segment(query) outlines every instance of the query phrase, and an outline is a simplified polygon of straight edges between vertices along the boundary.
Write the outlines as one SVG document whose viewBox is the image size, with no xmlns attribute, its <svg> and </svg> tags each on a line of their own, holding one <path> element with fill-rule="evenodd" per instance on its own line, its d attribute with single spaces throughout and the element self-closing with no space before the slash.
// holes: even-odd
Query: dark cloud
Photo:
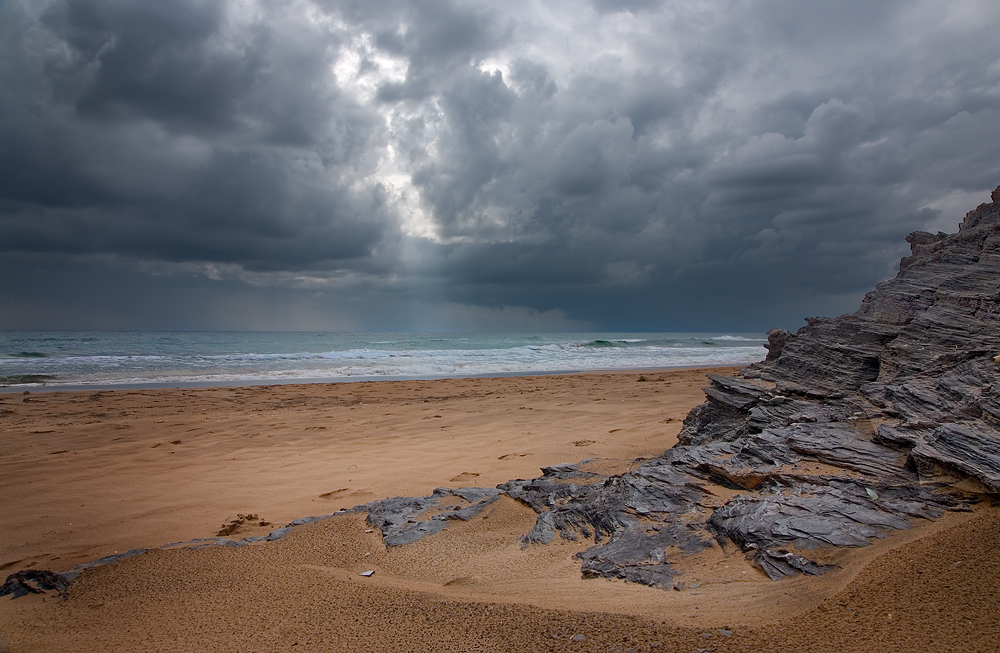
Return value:
<svg viewBox="0 0 1000 653">
<path fill-rule="evenodd" d="M 17 129 L 5 130 L 4 192 L 7 208 L 0 230 L 5 250 L 44 253 L 110 253 L 161 260 L 237 263 L 251 270 L 325 268 L 344 260 L 369 257 L 389 223 L 383 186 L 369 177 L 376 163 L 372 150 L 384 145 L 384 121 L 337 93 L 330 69 L 338 37 L 329 30 L 309 26 L 304 18 L 252 19 L 238 26 L 217 2 L 156 4 L 125 2 L 94 3 L 82 1 L 52 4 L 13 49 L 22 66 L 4 71 L 32 93 L 36 107 L 19 107 L 9 96 L 4 103 L 21 109 Z"/>
<path fill-rule="evenodd" d="M 252 84 L 261 67 L 259 49 L 250 58 L 238 51 L 214 48 L 213 38 L 221 26 L 223 4 L 193 1 L 173 3 L 106 3 L 78 0 L 70 3 L 54 5 L 43 17 L 43 23 L 70 49 L 67 58 L 49 65 L 50 78 L 56 94 L 73 98 L 74 109 L 82 116 L 103 118 L 109 120 L 145 117 L 182 129 L 209 130 L 231 127 L 237 117 L 238 101 Z M 88 79 L 85 86 L 76 89 L 82 77 Z"/>
<path fill-rule="evenodd" d="M 594 0 L 588 8 L 577 3 L 510 3 L 284 0 L 252 2 L 51 0 L 0 4 L 0 257 L 4 327 L 137 327 L 318 328 L 470 328 L 521 321 L 539 328 L 690 329 L 794 327 L 802 316 L 852 311 L 866 289 L 892 274 L 908 231 L 950 229 L 1000 181 L 1000 55 L 992 37 L 1000 10 L 987 2 L 849 2 L 826 5 L 780 0 L 707 7 L 700 3 Z"/>
</svg>

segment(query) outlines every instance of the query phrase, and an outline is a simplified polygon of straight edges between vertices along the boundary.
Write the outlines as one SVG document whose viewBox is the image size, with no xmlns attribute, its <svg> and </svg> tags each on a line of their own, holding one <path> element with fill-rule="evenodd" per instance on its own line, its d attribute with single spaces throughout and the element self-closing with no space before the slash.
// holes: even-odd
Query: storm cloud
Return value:
<svg viewBox="0 0 1000 653">
<path fill-rule="evenodd" d="M 802 317 L 852 311 L 866 290 L 893 274 L 911 230 L 952 230 L 1000 181 L 1000 49 L 995 43 L 1000 7 L 984 0 L 805 3 L 789 0 L 719 3 L 643 0 L 564 2 L 244 0 L 240 1 L 10 0 L 0 10 L 0 328 L 464 329 L 749 330 L 799 326 Z"/>
</svg>

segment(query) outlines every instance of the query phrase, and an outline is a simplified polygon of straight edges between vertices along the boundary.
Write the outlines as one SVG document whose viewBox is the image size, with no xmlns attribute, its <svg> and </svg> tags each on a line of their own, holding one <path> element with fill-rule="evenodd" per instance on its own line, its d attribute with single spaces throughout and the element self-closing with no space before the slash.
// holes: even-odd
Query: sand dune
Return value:
<svg viewBox="0 0 1000 653">
<path fill-rule="evenodd" d="M 602 579 L 583 579 L 573 555 L 587 544 L 565 541 L 522 549 L 519 539 L 534 523 L 534 511 L 505 497 L 469 522 L 452 522 L 444 532 L 389 551 L 360 515 L 347 515 L 300 527 L 280 541 L 237 549 L 157 550 L 81 574 L 64 601 L 53 594 L 0 601 L 0 640 L 9 651 L 170 650 L 461 651 L 596 650 L 840 651 L 997 650 L 1000 632 L 990 616 L 1000 582 L 1000 509 L 987 506 L 895 534 L 868 548 L 831 553 L 840 568 L 821 577 L 770 582 L 735 550 L 715 547 L 686 562 L 684 591 L 667 591 Z M 485 486 L 537 475 L 539 466 L 591 458 L 604 469 L 621 472 L 673 445 L 683 415 L 701 400 L 706 370 L 632 373 L 350 384 L 0 395 L 3 416 L 0 561 L 6 573 L 28 568 L 64 569 L 114 552 L 213 535 L 229 523 L 232 537 L 262 534 L 295 518 L 326 513 L 386 496 L 427 494 L 436 487 Z"/>
</svg>

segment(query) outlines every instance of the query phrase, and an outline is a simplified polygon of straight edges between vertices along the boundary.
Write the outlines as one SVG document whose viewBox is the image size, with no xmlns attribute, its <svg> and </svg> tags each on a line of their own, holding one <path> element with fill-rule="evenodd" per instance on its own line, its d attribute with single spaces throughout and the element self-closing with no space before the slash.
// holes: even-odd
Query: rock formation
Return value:
<svg viewBox="0 0 1000 653">
<path fill-rule="evenodd" d="M 546 544 L 554 538 L 592 538 L 595 545 L 579 554 L 584 576 L 614 577 L 669 588 L 682 557 L 717 543 L 737 546 L 773 580 L 799 573 L 819 574 L 827 568 L 809 558 L 809 551 L 826 547 L 861 547 L 892 530 L 908 528 L 914 519 L 933 519 L 946 510 L 964 509 L 981 494 L 1000 491 L 1000 186 L 992 200 L 968 214 L 956 235 L 915 232 L 908 237 L 913 255 L 901 261 L 899 274 L 867 295 L 858 312 L 834 319 L 812 318 L 796 333 L 775 329 L 768 334 L 768 357 L 731 378 L 711 375 L 706 402 L 687 415 L 677 446 L 629 473 L 608 477 L 585 471 L 580 464 L 545 467 L 540 478 L 507 482 L 498 488 L 540 513 L 535 525 L 523 538 L 525 545 Z M 386 525 L 386 502 L 375 502 L 369 521 L 383 529 L 389 545 L 399 536 Z"/>
<path fill-rule="evenodd" d="M 368 512 L 367 523 L 380 529 L 386 546 L 397 546 L 409 543 L 445 529 L 448 520 L 468 521 L 498 499 L 501 493 L 498 489 L 465 487 L 456 489 L 438 488 L 431 495 L 423 497 L 396 497 L 360 505 L 346 512 Z M 449 506 L 441 506 L 442 499 L 450 500 Z"/>
</svg>

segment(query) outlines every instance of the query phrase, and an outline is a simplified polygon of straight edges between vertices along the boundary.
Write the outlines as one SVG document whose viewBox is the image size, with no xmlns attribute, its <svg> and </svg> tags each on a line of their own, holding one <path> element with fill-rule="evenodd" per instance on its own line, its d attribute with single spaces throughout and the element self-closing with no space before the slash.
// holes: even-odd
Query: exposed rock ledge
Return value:
<svg viewBox="0 0 1000 653">
<path fill-rule="evenodd" d="M 743 369 L 735 378 L 711 376 L 706 401 L 688 414 L 676 446 L 631 472 L 609 477 L 586 471 L 581 464 L 548 466 L 537 479 L 510 481 L 496 488 L 441 488 L 428 497 L 386 499 L 353 508 L 351 512 L 368 512 L 368 522 L 382 531 L 386 546 L 402 545 L 444 529 L 450 519 L 470 519 L 504 493 L 531 506 L 540 516 L 523 539 L 526 546 L 547 544 L 557 535 L 566 539 L 593 538 L 595 545 L 578 554 L 584 576 L 615 577 L 649 585 L 671 587 L 678 559 L 717 543 L 737 546 L 773 580 L 800 573 L 819 574 L 827 568 L 810 559 L 808 551 L 828 547 L 860 547 L 892 530 L 908 528 L 912 519 L 933 519 L 946 510 L 963 510 L 980 495 L 1000 492 L 1000 186 L 991 199 L 967 215 L 956 235 L 915 232 L 907 238 L 913 254 L 901 261 L 899 274 L 867 295 L 858 312 L 833 319 L 812 318 L 796 333 L 771 330 L 766 360 Z M 52 578 L 34 569 L 10 576 L 0 595 L 64 587 L 78 571 L 124 557 L 112 556 Z M 236 546 L 277 539 L 294 526 L 321 518 L 304 518 L 263 538 L 248 540 L 202 540 L 182 544 Z"/>
</svg>

